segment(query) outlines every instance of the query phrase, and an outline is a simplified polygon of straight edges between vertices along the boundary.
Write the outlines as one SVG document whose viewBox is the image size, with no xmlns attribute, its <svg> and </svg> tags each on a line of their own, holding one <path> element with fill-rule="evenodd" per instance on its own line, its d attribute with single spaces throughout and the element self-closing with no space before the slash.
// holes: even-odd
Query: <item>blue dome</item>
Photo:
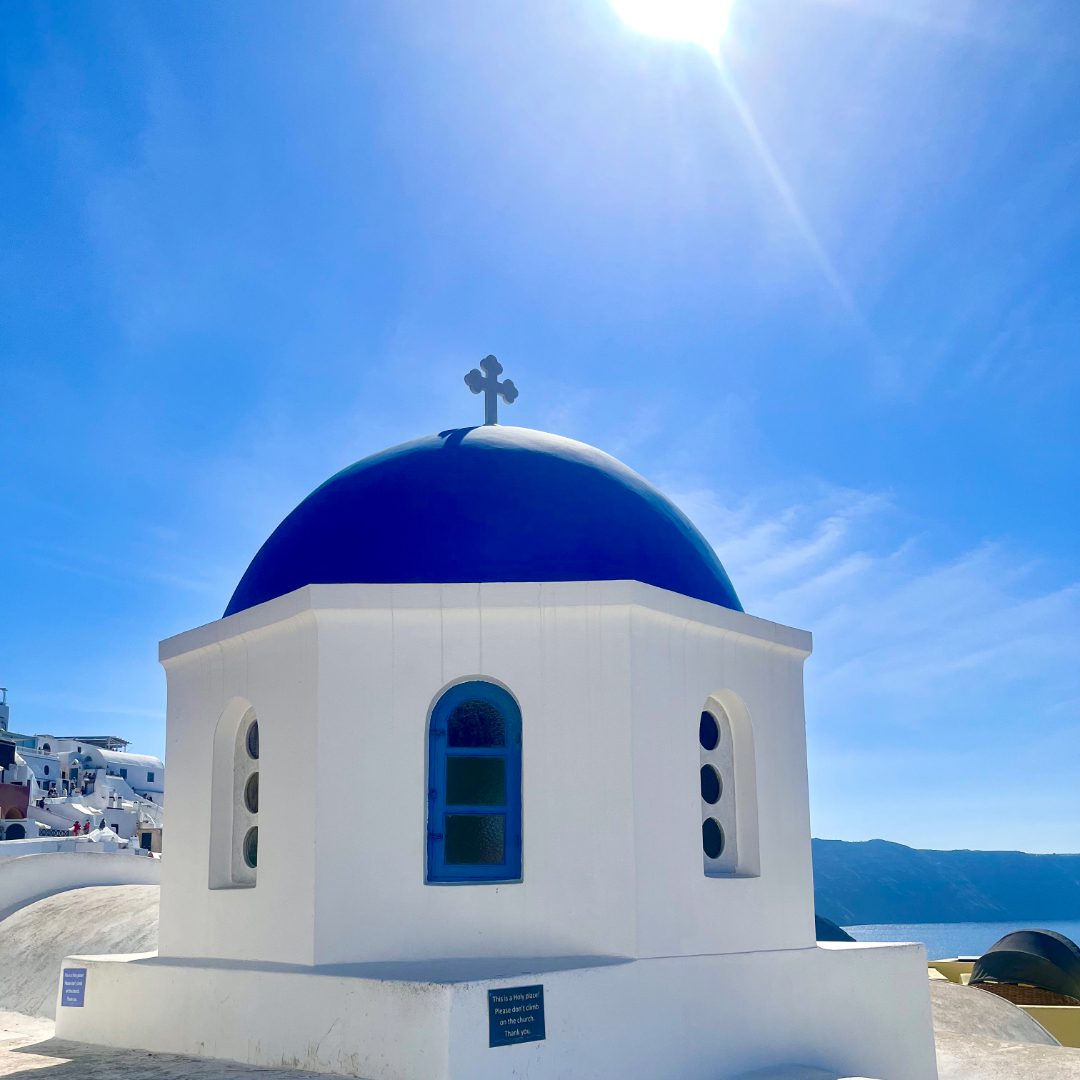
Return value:
<svg viewBox="0 0 1080 1080">
<path fill-rule="evenodd" d="M 585 444 L 543 432 L 503 425 L 453 430 L 422 438 L 366 458 L 333 476 L 300 503 L 277 528 L 252 560 L 225 610 L 225 617 L 311 584 L 636 580 L 741 612 L 741 605 L 718 557 L 685 515 L 643 478 L 607 454 Z"/>
</svg>

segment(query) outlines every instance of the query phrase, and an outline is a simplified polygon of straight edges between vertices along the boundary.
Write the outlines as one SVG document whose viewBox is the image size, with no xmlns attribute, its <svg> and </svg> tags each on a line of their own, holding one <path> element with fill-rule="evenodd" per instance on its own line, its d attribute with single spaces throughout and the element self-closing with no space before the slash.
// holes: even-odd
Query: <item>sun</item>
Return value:
<svg viewBox="0 0 1080 1080">
<path fill-rule="evenodd" d="M 660 38 L 694 43 L 713 53 L 717 51 L 726 29 L 733 0 L 610 0 L 613 7 L 626 24 L 639 32 Z"/>
</svg>

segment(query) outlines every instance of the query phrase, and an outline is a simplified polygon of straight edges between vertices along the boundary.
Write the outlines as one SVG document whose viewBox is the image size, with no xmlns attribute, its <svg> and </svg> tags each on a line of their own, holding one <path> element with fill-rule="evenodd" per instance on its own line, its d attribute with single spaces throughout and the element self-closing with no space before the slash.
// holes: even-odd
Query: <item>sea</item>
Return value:
<svg viewBox="0 0 1080 1080">
<path fill-rule="evenodd" d="M 1044 922 L 1035 920 L 1028 922 L 976 922 L 908 924 L 870 924 L 844 927 L 858 941 L 881 942 L 921 942 L 926 946 L 928 959 L 942 959 L 960 956 L 979 956 L 1006 934 L 1019 929 L 1045 929 L 1057 932 L 1080 944 L 1080 921 Z"/>
</svg>

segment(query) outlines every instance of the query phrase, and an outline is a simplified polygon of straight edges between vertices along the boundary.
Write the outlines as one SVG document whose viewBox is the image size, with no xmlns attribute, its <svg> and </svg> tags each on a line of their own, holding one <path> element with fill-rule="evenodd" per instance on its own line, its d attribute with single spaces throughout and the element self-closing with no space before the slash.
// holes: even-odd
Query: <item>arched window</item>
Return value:
<svg viewBox="0 0 1080 1080">
<path fill-rule="evenodd" d="M 259 830 L 258 825 L 259 799 L 259 723 L 254 707 L 237 698 L 223 711 L 215 734 L 211 805 L 211 851 L 209 884 L 211 888 L 253 887 L 257 880 Z"/>
<path fill-rule="evenodd" d="M 428 725 L 427 883 L 479 883 L 520 881 L 522 877 L 521 716 L 516 702 L 507 690 L 486 681 L 471 681 L 450 687 L 435 705 Z"/>
<path fill-rule="evenodd" d="M 735 695 L 725 691 L 708 699 L 699 719 L 699 770 L 703 863 L 705 876 L 754 876 L 758 875 L 756 784 L 752 728 L 745 708 Z"/>
</svg>

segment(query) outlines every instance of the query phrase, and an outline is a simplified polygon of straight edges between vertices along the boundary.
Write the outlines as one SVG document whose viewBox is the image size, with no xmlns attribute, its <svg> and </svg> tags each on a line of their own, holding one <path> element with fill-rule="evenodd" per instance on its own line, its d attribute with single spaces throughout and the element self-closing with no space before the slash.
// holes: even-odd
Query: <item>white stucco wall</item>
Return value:
<svg viewBox="0 0 1080 1080">
<path fill-rule="evenodd" d="M 81 744 L 82 750 L 73 756 L 81 774 L 90 771 L 96 772 L 98 783 L 108 774 L 110 781 L 122 777 L 133 791 L 141 794 L 152 793 L 159 795 L 164 792 L 165 766 L 161 760 L 150 756 L 108 750 L 89 744 Z"/>
<path fill-rule="evenodd" d="M 242 617 L 210 625 L 226 640 L 217 642 L 214 633 L 203 634 L 204 646 L 174 653 L 162 647 L 168 682 L 166 757 L 170 764 L 169 826 L 163 838 L 160 949 L 165 955 L 270 959 L 296 963 L 313 963 L 315 870 L 314 799 L 317 722 L 317 628 L 314 614 L 291 605 L 287 596 L 276 614 L 287 616 L 247 630 Z M 223 712 L 245 700 L 256 707 L 262 735 L 260 774 L 264 799 L 260 814 L 260 849 L 257 888 L 210 888 L 212 756 L 218 722 Z M 193 644 L 200 641 L 200 630 L 182 637 Z"/>
<path fill-rule="evenodd" d="M 660 956 L 809 946 L 815 941 L 802 668 L 810 647 L 810 635 L 666 594 L 664 605 L 634 607 L 632 642 L 635 858 L 638 869 L 638 956 Z M 740 870 L 735 876 L 707 877 L 702 866 L 699 717 L 711 697 L 726 705 L 737 737 L 740 721 L 750 726 L 754 743 L 747 762 L 753 774 L 736 773 L 736 787 L 741 806 L 739 817 Z"/>
<path fill-rule="evenodd" d="M 41 787 L 46 790 L 51 786 L 55 786 L 59 789 L 61 782 L 61 768 L 60 759 L 57 754 L 19 747 L 16 753 L 31 770 Z"/>
<path fill-rule="evenodd" d="M 159 957 L 69 958 L 64 967 L 86 968 L 85 1001 L 59 1008 L 57 1034 L 63 1038 L 316 1069 L 381 1080 L 653 1076 L 715 1080 L 770 1066 L 800 1065 L 892 1080 L 932 1080 L 935 1070 L 923 949 L 916 946 L 814 945 L 802 679 L 810 635 L 633 582 L 433 586 L 313 586 L 161 643 L 168 682 L 168 752 L 173 779 L 163 870 Z M 427 729 L 432 706 L 450 684 L 478 678 L 499 682 L 515 695 L 522 717 L 523 881 L 512 885 L 425 885 Z M 707 876 L 701 847 L 699 716 L 710 701 L 730 715 L 738 861 L 723 876 Z M 233 799 L 236 722 L 252 706 L 260 728 L 259 866 L 254 887 L 226 887 L 228 876 L 212 869 L 215 845 L 234 843 L 232 822 L 210 812 Z M 545 988 L 547 1034 L 544 1041 L 489 1047 L 487 990 L 535 983 Z"/>
<path fill-rule="evenodd" d="M 387 590 L 364 598 L 378 606 L 320 610 L 320 772 L 325 775 L 333 761 L 346 762 L 351 776 L 342 793 L 332 784 L 319 793 L 318 816 L 345 826 L 319 844 L 317 855 L 317 957 L 320 962 L 459 956 L 633 954 L 635 945 L 628 662 L 627 607 L 592 603 L 587 585 L 561 591 L 534 585 L 462 585 Z M 427 724 L 432 705 L 451 683 L 486 677 L 504 685 L 517 699 L 522 717 L 523 882 L 503 885 L 425 885 Z"/>
<path fill-rule="evenodd" d="M 70 957 L 62 966 L 86 969 L 84 1006 L 56 1008 L 58 1038 L 315 1070 L 379 1080 L 503 1080 L 507 1077 L 588 1080 L 728 1080 L 753 1070 L 790 1066 L 828 1070 L 830 1075 L 885 1080 L 934 1080 L 936 1073 L 924 950 L 919 945 L 847 945 L 565 966 L 541 961 L 460 961 L 362 965 L 305 971 L 278 965 L 182 962 L 152 957 Z M 537 984 L 544 986 L 546 1039 L 510 1046 L 489 1047 L 487 990 Z"/>
<path fill-rule="evenodd" d="M 161 954 L 325 963 L 473 956 L 657 956 L 810 945 L 813 929 L 801 670 L 810 635 L 633 582 L 592 583 L 376 586 L 313 586 L 162 643 L 169 686 L 168 757 L 172 769 L 170 817 L 185 824 L 167 836 L 161 923 Z M 449 684 L 471 678 L 492 678 L 513 692 L 523 712 L 523 881 L 517 885 L 425 885 L 427 723 L 431 706 Z M 736 696 L 753 722 L 758 815 L 754 876 L 707 878 L 702 865 L 697 726 L 706 699 L 717 692 Z M 258 885 L 249 889 L 209 889 L 211 757 L 218 718 L 239 701 L 255 706 L 261 733 Z M 754 794 L 750 776 L 741 794 Z"/>
<path fill-rule="evenodd" d="M 72 850 L 65 841 L 59 841 L 60 848 L 51 852 L 30 853 L 0 860 L 0 919 L 31 902 L 63 891 L 89 886 L 140 884 L 159 884 L 161 861 L 142 854 L 123 851 L 98 851 Z M 25 844 L 31 852 L 37 852 L 38 841 L 8 841 L 11 848 Z"/>
</svg>

